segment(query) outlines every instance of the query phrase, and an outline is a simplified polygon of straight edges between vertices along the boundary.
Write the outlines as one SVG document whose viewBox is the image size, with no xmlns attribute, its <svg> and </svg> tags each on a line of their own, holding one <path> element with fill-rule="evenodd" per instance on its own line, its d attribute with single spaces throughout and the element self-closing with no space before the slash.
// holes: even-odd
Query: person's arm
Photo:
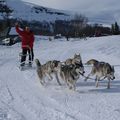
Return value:
<svg viewBox="0 0 120 120">
<path fill-rule="evenodd" d="M 15 27 L 16 29 L 16 31 L 17 33 L 22 36 L 24 33 L 22 30 L 21 31 L 17 22 Z"/>
</svg>

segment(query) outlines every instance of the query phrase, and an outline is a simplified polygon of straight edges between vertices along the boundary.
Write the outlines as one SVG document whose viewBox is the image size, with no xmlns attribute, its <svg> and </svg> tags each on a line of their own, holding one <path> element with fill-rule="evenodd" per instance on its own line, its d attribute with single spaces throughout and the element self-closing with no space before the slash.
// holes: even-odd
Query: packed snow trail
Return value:
<svg viewBox="0 0 120 120">
<path fill-rule="evenodd" d="M 77 91 L 72 91 L 67 88 L 65 84 L 61 81 L 63 85 L 61 86 L 58 85 L 55 79 L 52 81 L 47 81 L 45 87 L 41 86 L 36 72 L 36 67 L 34 62 L 32 69 L 28 69 L 24 71 L 20 71 L 18 67 L 19 63 L 19 53 L 21 50 L 20 43 L 10 46 L 0 46 L 0 106 L 0 120 L 97 120 L 119 120 L 120 116 L 120 67 L 115 67 L 115 73 L 116 79 L 113 81 L 111 81 L 111 89 L 107 89 L 107 80 L 100 82 L 100 85 L 97 89 L 93 80 L 89 80 L 86 82 L 84 82 L 84 78 L 82 76 L 77 82 Z M 86 41 L 82 40 L 78 41 L 79 40 L 70 39 L 70 42 L 64 40 L 66 39 L 52 41 L 52 42 L 48 41 L 48 37 L 46 37 L 46 40 L 42 40 L 42 38 L 36 37 L 35 45 L 34 48 L 35 58 L 38 58 L 42 64 L 49 60 L 54 60 L 54 59 L 58 60 L 63 61 L 70 57 L 74 57 L 74 53 L 80 53 L 82 57 L 83 63 L 92 58 L 95 58 L 102 61 L 106 61 L 113 65 L 115 64 L 119 64 L 120 52 L 119 47 L 120 43 L 119 36 L 113 36 L 109 37 L 91 38 Z M 90 72 L 91 68 L 85 67 L 86 75 Z"/>
</svg>

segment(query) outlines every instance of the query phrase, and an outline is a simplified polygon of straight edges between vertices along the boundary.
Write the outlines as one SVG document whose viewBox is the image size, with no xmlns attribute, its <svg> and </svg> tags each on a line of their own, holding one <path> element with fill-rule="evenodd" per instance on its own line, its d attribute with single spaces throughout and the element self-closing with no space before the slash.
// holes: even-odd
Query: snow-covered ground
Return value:
<svg viewBox="0 0 120 120">
<path fill-rule="evenodd" d="M 100 82 L 100 85 L 97 89 L 93 80 L 89 80 L 86 82 L 84 82 L 84 78 L 81 76 L 77 83 L 76 91 L 72 91 L 67 88 L 63 82 L 63 86 L 59 86 L 55 80 L 51 81 L 48 81 L 44 87 L 40 85 L 38 77 L 36 73 L 36 67 L 34 62 L 32 69 L 28 69 L 24 71 L 20 71 L 18 67 L 19 63 L 19 53 L 21 50 L 20 43 L 16 44 L 12 46 L 0 46 L 0 120 L 119 120 L 120 118 L 120 58 L 120 36 L 114 36 L 94 38 L 89 38 L 86 40 L 73 39 L 71 38 L 69 42 L 64 39 L 65 38 L 51 41 L 52 42 L 48 41 L 48 37 L 42 37 L 37 36 L 35 42 L 34 48 L 35 58 L 38 58 L 42 64 L 49 60 L 59 60 L 63 61 L 70 57 L 73 57 L 75 53 L 80 53 L 82 57 L 83 63 L 92 58 L 102 61 L 108 62 L 112 65 L 115 65 L 115 75 L 116 79 L 113 81 L 111 81 L 111 89 L 107 89 L 107 80 Z M 86 73 L 84 74 L 86 75 L 90 72 L 91 68 L 86 66 L 85 69 Z"/>
</svg>

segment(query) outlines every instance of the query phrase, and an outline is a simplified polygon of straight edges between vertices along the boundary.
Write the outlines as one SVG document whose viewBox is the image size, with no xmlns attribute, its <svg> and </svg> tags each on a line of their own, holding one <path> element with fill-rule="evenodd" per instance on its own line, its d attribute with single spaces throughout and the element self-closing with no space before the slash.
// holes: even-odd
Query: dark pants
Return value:
<svg viewBox="0 0 120 120">
<path fill-rule="evenodd" d="M 30 65 L 32 60 L 33 62 L 34 57 L 33 48 L 30 49 L 32 50 L 25 48 L 22 49 L 21 64 L 22 66 L 26 63 L 25 62 L 27 54 L 29 55 L 29 63 Z"/>
</svg>

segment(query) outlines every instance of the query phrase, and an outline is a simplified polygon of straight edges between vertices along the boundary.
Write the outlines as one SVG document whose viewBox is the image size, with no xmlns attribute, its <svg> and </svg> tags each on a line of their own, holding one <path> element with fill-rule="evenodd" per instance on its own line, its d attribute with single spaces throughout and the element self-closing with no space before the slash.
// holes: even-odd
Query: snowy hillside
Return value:
<svg viewBox="0 0 120 120">
<path fill-rule="evenodd" d="M 0 46 L 0 120 L 119 120 L 120 116 L 120 56 L 120 36 L 114 36 L 93 38 L 89 38 L 86 40 L 73 39 L 71 38 L 69 42 L 64 38 L 51 41 L 51 43 L 48 39 L 48 37 L 36 36 L 34 47 L 35 58 L 38 58 L 42 64 L 49 60 L 59 60 L 63 61 L 70 57 L 73 57 L 75 53 L 80 53 L 83 61 L 83 63 L 92 58 L 102 61 L 108 62 L 112 65 L 115 65 L 115 75 L 116 79 L 113 81 L 111 81 L 111 89 L 106 88 L 107 84 L 107 80 L 101 81 L 100 86 L 96 89 L 94 80 L 89 80 L 85 82 L 82 76 L 77 82 L 76 91 L 71 91 L 66 87 L 64 81 L 62 86 L 58 85 L 55 79 L 52 81 L 47 81 L 44 87 L 40 85 L 38 77 L 36 73 L 36 67 L 34 62 L 32 69 L 28 69 L 24 71 L 20 71 L 18 67 L 19 63 L 19 52 L 21 51 L 21 47 L 20 43 L 16 44 L 12 46 Z M 90 71 L 92 67 L 85 66 L 86 76 Z"/>
<path fill-rule="evenodd" d="M 14 18 L 26 20 L 33 21 L 31 20 L 44 21 L 55 21 L 56 19 L 59 20 L 59 19 L 61 20 L 65 20 L 70 19 L 71 16 L 68 13 L 68 12 L 58 10 L 44 7 L 37 5 L 37 3 L 35 4 L 30 3 L 22 1 L 23 0 L 8 0 L 7 2 L 8 6 L 9 6 L 14 10 L 12 14 L 13 19 Z"/>
</svg>

